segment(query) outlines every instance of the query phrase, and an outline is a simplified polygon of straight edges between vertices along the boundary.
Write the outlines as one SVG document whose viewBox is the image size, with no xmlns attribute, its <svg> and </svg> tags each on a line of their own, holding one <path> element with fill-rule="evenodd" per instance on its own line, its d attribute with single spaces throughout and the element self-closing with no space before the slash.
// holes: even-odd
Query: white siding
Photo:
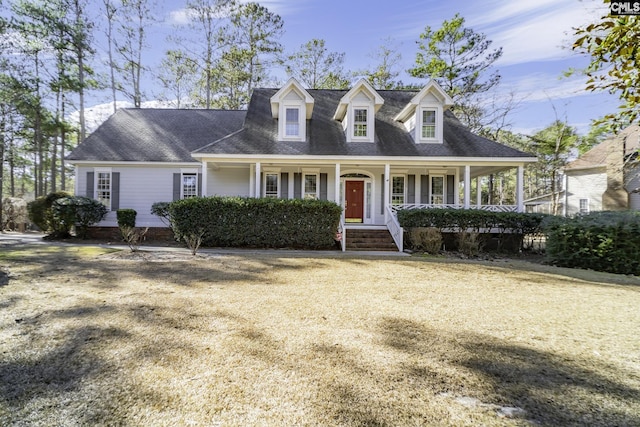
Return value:
<svg viewBox="0 0 640 427">
<path fill-rule="evenodd" d="M 589 211 L 598 211 L 602 210 L 602 197 L 607 188 L 607 177 L 605 172 L 597 173 L 593 171 L 585 171 L 583 172 L 571 172 L 571 175 L 567 174 L 567 214 L 572 215 L 579 213 L 580 205 L 580 199 L 589 199 Z"/>
<path fill-rule="evenodd" d="M 207 175 L 207 196 L 239 196 L 246 197 L 250 196 L 250 170 L 248 167 L 244 168 L 221 168 L 217 170 L 209 169 Z"/>
<path fill-rule="evenodd" d="M 640 192 L 637 191 L 640 190 L 640 167 L 635 167 L 637 168 L 632 169 L 627 172 L 627 182 L 625 188 L 629 193 L 629 210 L 640 210 Z"/>
<path fill-rule="evenodd" d="M 121 209 L 128 208 L 137 210 L 136 225 L 143 227 L 163 227 L 167 226 L 158 218 L 150 213 L 151 205 L 156 202 L 171 202 L 173 197 L 173 174 L 182 172 L 180 167 L 127 166 L 112 166 L 111 171 L 120 173 L 120 192 L 119 205 Z M 93 171 L 94 167 L 79 167 L 77 179 L 78 195 L 86 195 L 86 180 L 87 172 Z M 116 212 L 109 212 L 106 218 L 98 226 L 117 226 Z"/>
</svg>

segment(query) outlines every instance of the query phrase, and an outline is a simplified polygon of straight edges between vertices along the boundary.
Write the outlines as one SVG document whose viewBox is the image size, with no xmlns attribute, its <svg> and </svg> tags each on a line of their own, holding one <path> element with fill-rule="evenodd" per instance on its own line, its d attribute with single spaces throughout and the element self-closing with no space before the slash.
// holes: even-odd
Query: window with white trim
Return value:
<svg viewBox="0 0 640 427">
<path fill-rule="evenodd" d="M 304 190 L 303 199 L 319 199 L 318 192 L 318 174 L 304 174 L 303 179 L 304 186 Z"/>
<path fill-rule="evenodd" d="M 198 196 L 198 177 L 197 173 L 182 173 L 182 183 L 181 192 L 182 190 L 181 198 L 184 199 Z"/>
<path fill-rule="evenodd" d="M 365 108 L 354 108 L 354 116 L 353 137 L 368 137 L 368 110 Z"/>
<path fill-rule="evenodd" d="M 399 205 L 405 203 L 405 176 L 392 176 L 391 201 L 392 205 Z"/>
<path fill-rule="evenodd" d="M 264 173 L 264 197 L 275 198 L 279 198 L 279 185 L 280 173 Z"/>
<path fill-rule="evenodd" d="M 422 109 L 421 139 L 436 139 L 436 109 Z"/>
<path fill-rule="evenodd" d="M 589 213 L 589 199 L 585 198 L 579 200 L 579 212 L 582 214 Z"/>
<path fill-rule="evenodd" d="M 438 205 L 440 204 L 444 204 L 445 198 L 445 179 L 443 175 L 432 175 L 430 181 L 430 187 L 431 185 L 430 194 L 430 203 Z"/>
<path fill-rule="evenodd" d="M 110 171 L 96 171 L 95 188 L 96 199 L 103 204 L 110 210 L 111 209 L 112 189 L 112 179 Z"/>
<path fill-rule="evenodd" d="M 298 108 L 287 107 L 285 110 L 285 137 L 300 137 L 300 119 L 299 121 L 300 113 L 300 109 Z"/>
</svg>

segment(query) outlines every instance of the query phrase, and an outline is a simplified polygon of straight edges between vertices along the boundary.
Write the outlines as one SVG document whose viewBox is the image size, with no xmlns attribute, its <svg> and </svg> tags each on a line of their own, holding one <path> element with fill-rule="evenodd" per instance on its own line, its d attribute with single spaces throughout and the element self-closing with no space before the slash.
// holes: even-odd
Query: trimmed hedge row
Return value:
<svg viewBox="0 0 640 427">
<path fill-rule="evenodd" d="M 555 265 L 576 268 L 583 268 L 612 273 L 640 275 L 640 212 L 595 212 L 590 214 L 571 218 L 550 218 L 543 227 L 546 237 L 546 253 L 549 262 Z"/>
<path fill-rule="evenodd" d="M 202 246 L 274 248 L 294 248 L 317 249 L 333 248 L 342 208 L 333 202 L 318 200 L 298 200 L 263 198 L 224 197 L 194 197 L 169 203 L 168 210 L 173 231 L 179 241 L 202 235 Z"/>
<path fill-rule="evenodd" d="M 546 216 L 542 214 L 507 212 L 495 212 L 472 209 L 432 208 L 428 209 L 422 209 L 400 210 L 397 215 L 400 225 L 405 228 L 422 227 L 435 227 L 442 231 L 446 229 L 450 231 L 470 230 L 477 231 L 484 229 L 497 229 L 501 232 L 509 231 L 519 234 L 534 234 L 540 232 L 542 222 Z"/>
</svg>

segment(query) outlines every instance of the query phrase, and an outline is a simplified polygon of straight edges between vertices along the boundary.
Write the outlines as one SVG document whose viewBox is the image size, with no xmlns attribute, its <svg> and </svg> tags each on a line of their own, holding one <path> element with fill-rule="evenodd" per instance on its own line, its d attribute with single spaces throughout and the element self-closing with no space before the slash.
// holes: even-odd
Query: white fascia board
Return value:
<svg viewBox="0 0 640 427">
<path fill-rule="evenodd" d="M 272 111 L 272 118 L 278 118 L 279 112 L 279 104 L 284 96 L 289 93 L 290 90 L 295 90 L 303 98 L 306 105 L 306 118 L 310 119 L 312 114 L 314 103 L 314 99 L 294 77 L 291 77 L 282 88 L 279 89 L 270 99 Z"/>
<path fill-rule="evenodd" d="M 362 78 L 341 98 L 337 109 L 333 117 L 334 120 L 343 121 L 348 105 L 351 103 L 354 96 L 361 91 L 365 91 L 373 97 L 374 111 L 376 114 L 384 103 L 384 99 L 379 94 L 366 79 Z"/>
<path fill-rule="evenodd" d="M 201 161 L 187 162 L 153 162 L 131 161 L 89 161 L 67 160 L 67 163 L 79 166 L 94 166 L 98 167 L 105 166 L 139 166 L 152 167 L 156 166 L 163 167 L 169 166 L 174 167 L 198 167 L 201 165 Z"/>
<path fill-rule="evenodd" d="M 538 158 L 523 158 L 519 157 L 493 158 L 489 159 L 480 157 L 408 157 L 404 156 L 384 157 L 361 156 L 357 157 L 351 156 L 323 156 L 323 157 L 308 155 L 289 156 L 269 155 L 248 155 L 240 157 L 236 155 L 216 155 L 208 158 L 203 154 L 200 158 L 207 161 L 220 163 L 228 161 L 238 163 L 245 162 L 278 163 L 276 162 L 299 164 L 302 162 L 315 163 L 343 163 L 347 164 L 356 163 L 381 164 L 398 164 L 403 163 L 408 164 L 425 163 L 434 164 L 445 163 L 449 166 L 454 165 L 463 165 L 470 164 L 473 166 L 485 166 L 509 164 L 516 166 L 528 163 L 536 162 Z"/>
<path fill-rule="evenodd" d="M 446 110 L 454 104 L 452 99 L 441 87 L 436 81 L 430 80 L 411 100 L 394 118 L 395 121 L 403 122 L 405 121 L 414 114 L 416 109 L 426 95 L 431 92 L 439 100 L 443 110 Z"/>
<path fill-rule="evenodd" d="M 594 165 L 578 167 L 565 168 L 563 171 L 565 174 L 569 174 L 574 171 L 582 171 L 594 169 L 594 170 L 598 169 L 602 169 L 606 170 L 607 169 L 607 165 L 603 164 L 599 165 Z"/>
</svg>

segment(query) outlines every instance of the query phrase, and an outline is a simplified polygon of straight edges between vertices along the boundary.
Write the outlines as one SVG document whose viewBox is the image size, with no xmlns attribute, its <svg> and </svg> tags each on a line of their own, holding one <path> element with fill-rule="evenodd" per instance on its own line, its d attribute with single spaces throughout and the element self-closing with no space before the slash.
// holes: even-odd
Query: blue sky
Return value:
<svg viewBox="0 0 640 427">
<path fill-rule="evenodd" d="M 520 104 L 509 120 L 515 132 L 532 133 L 545 127 L 557 118 L 567 121 L 582 133 L 587 132 L 590 121 L 615 111 L 618 104 L 616 95 L 585 92 L 585 77 L 562 78 L 562 73 L 571 67 L 580 68 L 588 64 L 588 59 L 570 50 L 573 39 L 573 28 L 595 21 L 609 11 L 601 0 L 457 0 L 441 1 L 419 0 L 262 0 L 261 4 L 283 17 L 285 32 L 282 42 L 286 51 L 292 52 L 312 38 L 325 39 L 328 50 L 346 53 L 345 68 L 349 70 L 361 69 L 375 63 L 370 56 L 387 38 L 391 38 L 403 57 L 399 69 L 405 70 L 414 65 L 419 35 L 427 25 L 437 29 L 444 19 L 449 19 L 459 12 L 466 20 L 466 26 L 484 34 L 493 41 L 492 48 L 503 47 L 503 56 L 495 65 L 503 77 L 497 94 L 514 93 Z M 167 1 L 164 5 L 164 19 L 152 37 L 159 42 L 167 32 L 176 32 L 176 25 L 185 18 L 183 0 Z M 407 83 L 417 81 L 403 72 L 399 78 Z M 164 43 L 152 42 L 156 49 L 165 49 Z M 283 76 L 282 70 L 275 73 Z"/>
</svg>

